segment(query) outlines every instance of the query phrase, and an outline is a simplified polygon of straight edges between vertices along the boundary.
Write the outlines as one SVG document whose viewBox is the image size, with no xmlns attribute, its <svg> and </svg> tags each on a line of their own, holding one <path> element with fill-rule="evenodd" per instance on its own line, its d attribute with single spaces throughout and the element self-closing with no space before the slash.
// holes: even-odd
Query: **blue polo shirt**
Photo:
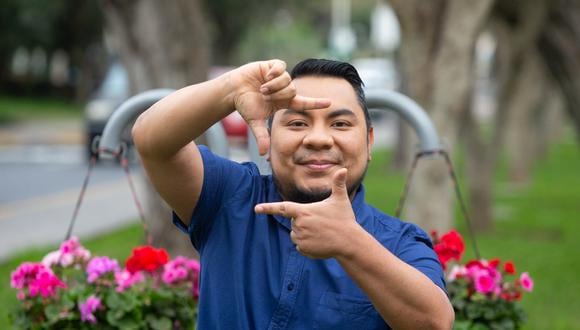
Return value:
<svg viewBox="0 0 580 330">
<path fill-rule="evenodd" d="M 201 267 L 198 329 L 389 329 L 366 295 L 351 279 L 335 259 L 313 260 L 298 253 L 289 236 L 291 227 L 289 218 L 254 213 L 254 206 L 259 203 L 280 201 L 281 197 L 276 189 L 271 176 L 261 176 L 255 164 L 251 163 L 240 164 L 217 156 L 201 145 L 200 149 L 204 165 L 204 179 L 202 191 L 188 228 L 174 213 L 174 224 L 188 234 L 195 248 L 199 251 Z M 365 203 L 362 186 L 351 203 L 358 223 L 394 255 L 422 272 L 440 287 L 444 288 L 443 271 L 428 237 L 417 225 L 403 222 L 385 214 Z"/>
</svg>

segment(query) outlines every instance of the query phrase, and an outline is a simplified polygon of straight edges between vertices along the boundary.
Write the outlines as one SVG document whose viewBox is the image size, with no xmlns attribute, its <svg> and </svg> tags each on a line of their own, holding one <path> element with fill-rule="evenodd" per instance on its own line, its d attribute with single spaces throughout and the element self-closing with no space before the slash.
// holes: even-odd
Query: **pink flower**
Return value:
<svg viewBox="0 0 580 330">
<path fill-rule="evenodd" d="M 496 284 L 494 280 L 491 276 L 484 274 L 480 274 L 479 276 L 475 278 L 475 288 L 477 292 L 485 294 L 489 293 L 494 291 L 496 287 Z"/>
<path fill-rule="evenodd" d="M 533 289 L 534 283 L 532 279 L 527 272 L 525 272 L 520 275 L 520 277 L 519 282 L 524 290 L 531 292 Z"/>
<path fill-rule="evenodd" d="M 79 304 L 79 310 L 81 314 L 81 319 L 83 322 L 87 322 L 95 324 L 97 320 L 93 313 L 101 306 L 101 300 L 94 295 L 90 295 L 85 302 Z"/>
<path fill-rule="evenodd" d="M 141 271 L 136 272 L 132 273 L 125 269 L 115 274 L 115 280 L 117 285 L 116 292 L 122 292 L 131 287 L 137 283 L 144 281 L 145 279 Z"/>
<path fill-rule="evenodd" d="M 40 270 L 47 269 L 43 264 L 39 263 L 24 262 L 14 271 L 11 274 L 11 287 L 15 289 L 24 289 L 30 282 L 32 280 L 36 278 L 36 276 Z"/>
<path fill-rule="evenodd" d="M 120 271 L 120 269 L 117 261 L 104 256 L 105 257 L 95 257 L 91 259 L 87 266 L 87 282 L 92 283 L 105 274 L 110 273 L 116 273 Z"/>
<path fill-rule="evenodd" d="M 454 265 L 449 272 L 447 279 L 450 281 L 452 281 L 462 277 L 467 276 L 467 270 L 465 267 L 457 265 Z"/>
<path fill-rule="evenodd" d="M 25 290 L 28 289 L 28 294 L 30 297 L 34 297 L 40 294 L 43 298 L 51 297 L 55 295 L 58 288 L 66 288 L 66 286 L 57 276 L 53 274 L 52 270 L 40 263 L 33 263 L 25 262 L 18 267 L 11 275 L 11 285 L 13 288 L 18 289 L 17 298 L 21 300 L 26 299 L 26 294 Z"/>
<path fill-rule="evenodd" d="M 72 238 L 68 240 L 61 243 L 59 250 L 53 251 L 49 253 L 43 258 L 42 262 L 45 266 L 50 267 L 55 265 L 59 265 L 63 267 L 68 267 L 74 264 L 85 262 L 90 259 L 90 252 L 82 246 L 76 237 L 72 237 Z"/>
<path fill-rule="evenodd" d="M 60 263 L 61 255 L 62 255 L 59 249 L 54 251 L 50 252 L 45 256 L 43 258 L 41 262 L 41 263 L 47 267 L 51 267 Z"/>
</svg>

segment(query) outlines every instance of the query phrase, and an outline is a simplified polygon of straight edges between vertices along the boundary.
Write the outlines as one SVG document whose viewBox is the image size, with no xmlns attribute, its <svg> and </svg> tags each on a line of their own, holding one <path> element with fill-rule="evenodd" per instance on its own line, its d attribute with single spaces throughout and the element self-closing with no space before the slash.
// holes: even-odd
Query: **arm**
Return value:
<svg viewBox="0 0 580 330">
<path fill-rule="evenodd" d="M 312 258 L 335 258 L 359 287 L 366 293 L 377 310 L 388 324 L 395 329 L 449 329 L 453 325 L 454 313 L 450 303 L 444 292 L 427 277 L 416 269 L 402 261 L 385 248 L 356 222 L 346 188 L 346 169 L 335 172 L 332 193 L 328 199 L 317 203 L 307 204 L 300 204 L 289 202 L 258 204 L 255 209 L 257 213 L 276 214 L 293 218 L 292 225 L 291 238 L 301 253 Z"/>
<path fill-rule="evenodd" d="M 383 318 L 395 329 L 449 329 L 453 327 L 454 313 L 446 294 L 426 276 L 416 269 L 402 261 L 385 248 L 361 227 L 357 225 L 358 229 L 350 233 L 351 240 L 349 246 L 354 247 L 351 251 L 340 254 L 336 258 L 348 274 L 369 297 Z"/>
<path fill-rule="evenodd" d="M 301 109 L 311 109 L 329 106 L 329 101 L 308 98 L 297 96 L 284 62 L 276 60 L 249 63 L 213 80 L 186 87 L 175 92 L 158 102 L 140 116 L 133 127 L 133 138 L 146 172 L 157 191 L 187 225 L 201 193 L 204 172 L 201 156 L 193 140 L 205 132 L 209 127 L 237 109 L 249 125 L 257 139 L 261 154 L 266 153 L 269 143 L 266 119 L 276 110 L 291 107 Z"/>
</svg>

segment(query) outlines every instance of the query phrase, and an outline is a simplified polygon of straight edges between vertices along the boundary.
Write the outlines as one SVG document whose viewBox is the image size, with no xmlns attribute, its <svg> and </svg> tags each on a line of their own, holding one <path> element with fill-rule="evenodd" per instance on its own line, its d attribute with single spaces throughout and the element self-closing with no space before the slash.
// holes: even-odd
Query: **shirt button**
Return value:
<svg viewBox="0 0 580 330">
<path fill-rule="evenodd" d="M 292 283 L 290 283 L 287 285 L 287 289 L 288 291 L 292 291 L 294 288 L 294 283 L 290 282 Z"/>
</svg>

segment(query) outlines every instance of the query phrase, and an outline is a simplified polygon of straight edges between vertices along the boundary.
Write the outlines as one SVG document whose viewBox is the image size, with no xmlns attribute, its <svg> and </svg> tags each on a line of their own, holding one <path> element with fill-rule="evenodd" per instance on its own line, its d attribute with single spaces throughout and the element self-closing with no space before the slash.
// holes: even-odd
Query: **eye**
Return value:
<svg viewBox="0 0 580 330">
<path fill-rule="evenodd" d="M 350 122 L 341 120 L 342 121 L 336 121 L 332 123 L 332 127 L 341 128 L 347 128 L 352 126 L 352 124 Z"/>
<path fill-rule="evenodd" d="M 301 120 L 295 120 L 288 123 L 287 126 L 296 128 L 305 127 L 307 126 L 306 122 L 305 122 Z"/>
</svg>

